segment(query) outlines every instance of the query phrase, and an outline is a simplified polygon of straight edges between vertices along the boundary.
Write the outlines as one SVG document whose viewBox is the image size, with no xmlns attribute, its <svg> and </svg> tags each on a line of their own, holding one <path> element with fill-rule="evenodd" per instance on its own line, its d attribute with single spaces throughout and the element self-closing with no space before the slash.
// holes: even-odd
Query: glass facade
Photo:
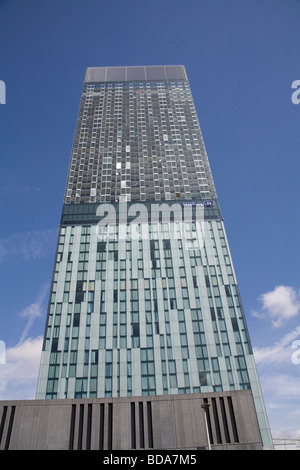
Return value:
<svg viewBox="0 0 300 470">
<path fill-rule="evenodd" d="M 143 80 L 104 82 L 85 82 L 82 95 L 69 172 L 65 199 L 65 203 L 100 202 L 124 200 L 164 200 L 202 198 L 215 198 L 215 191 L 199 125 L 188 81 L 181 78 L 184 74 L 179 67 L 179 72 L 175 80 Z M 160 67 L 153 67 L 152 77 L 158 76 Z M 139 76 L 138 71 L 134 68 L 130 76 Z M 111 77 L 118 74 L 110 72 Z M 97 72 L 100 76 L 106 74 Z"/>
<path fill-rule="evenodd" d="M 262 435 L 269 439 L 269 430 L 244 314 L 218 201 L 185 69 L 181 66 L 88 68 L 83 88 L 62 213 L 41 361 L 37 399 L 112 397 L 215 392 L 252 389 Z"/>
</svg>

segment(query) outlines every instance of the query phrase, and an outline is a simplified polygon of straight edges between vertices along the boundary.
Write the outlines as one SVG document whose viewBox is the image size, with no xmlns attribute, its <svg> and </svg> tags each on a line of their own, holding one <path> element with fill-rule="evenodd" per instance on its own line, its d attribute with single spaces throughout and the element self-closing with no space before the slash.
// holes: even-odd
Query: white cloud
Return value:
<svg viewBox="0 0 300 470">
<path fill-rule="evenodd" d="M 300 428 L 299 424 L 300 414 L 300 403 L 299 399 L 300 381 L 300 364 L 293 362 L 292 357 L 296 350 L 292 347 L 295 340 L 300 337 L 300 326 L 298 326 L 287 333 L 283 335 L 281 339 L 268 346 L 258 347 L 253 348 L 254 355 L 264 399 L 271 428 L 272 434 L 275 437 L 295 438 L 300 437 Z"/>
<path fill-rule="evenodd" d="M 5 352 L 5 359 L 4 363 L 0 363 L 0 400 L 13 400 L 32 399 L 35 397 L 42 345 L 42 337 L 40 336 L 33 338 L 28 337 L 29 332 L 36 318 L 40 317 L 43 313 L 44 306 L 43 305 L 48 293 L 49 286 L 45 285 L 41 289 L 36 301 L 22 310 L 19 315 L 27 319 L 27 321 L 17 345 L 9 348 Z"/>
<path fill-rule="evenodd" d="M 0 240 L 0 261 L 3 261 L 6 256 L 20 256 L 25 259 L 37 259 L 49 254 L 52 249 L 54 248 L 57 235 L 57 229 L 47 229 L 40 231 L 30 231 L 22 233 L 16 233 L 4 239 Z"/>
<path fill-rule="evenodd" d="M 264 365 L 287 364 L 292 365 L 292 356 L 293 350 L 291 349 L 293 341 L 300 336 L 300 325 L 293 330 L 282 337 L 279 341 L 274 344 L 270 346 L 260 347 L 254 347 L 253 350 L 256 363 Z"/>
<path fill-rule="evenodd" d="M 300 414 L 299 397 L 300 379 L 299 370 L 295 370 L 295 374 L 283 372 L 277 373 L 272 370 L 272 369 L 260 374 L 260 381 L 266 406 L 269 421 L 273 437 L 290 438 L 300 438 Z"/>
<path fill-rule="evenodd" d="M 281 400 L 291 400 L 295 398 L 297 399 L 298 403 L 300 383 L 300 376 L 295 376 L 290 374 L 284 373 L 280 373 L 276 374 L 272 374 L 266 375 L 261 379 L 264 389 L 266 393 L 272 393 L 273 399 L 277 398 L 277 410 L 282 404 Z"/>
<path fill-rule="evenodd" d="M 6 350 L 6 364 L 0 364 L 0 400 L 12 400 L 31 399 L 35 398 L 36 389 L 39 366 L 42 346 L 42 337 L 38 337 L 34 338 L 29 338 L 15 346 Z"/>
<path fill-rule="evenodd" d="M 277 328 L 282 326 L 285 322 L 299 314 L 300 310 L 300 293 L 291 287 L 280 285 L 273 290 L 261 295 L 259 299 L 262 304 L 262 313 L 252 312 L 252 315 L 258 318 L 270 318 L 274 327 Z"/>
</svg>

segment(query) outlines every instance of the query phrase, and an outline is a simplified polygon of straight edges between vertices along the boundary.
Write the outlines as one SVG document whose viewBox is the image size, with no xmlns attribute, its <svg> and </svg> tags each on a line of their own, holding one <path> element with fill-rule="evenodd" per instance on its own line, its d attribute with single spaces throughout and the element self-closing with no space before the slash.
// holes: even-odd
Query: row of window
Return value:
<svg viewBox="0 0 300 470">
<path fill-rule="evenodd" d="M 102 84 L 103 94 L 97 92 L 93 98 L 83 94 L 75 137 L 66 196 L 66 202 L 85 200 L 113 200 L 122 195 L 130 195 L 132 199 L 145 199 L 163 198 L 165 193 L 175 196 L 177 192 L 180 197 L 203 193 L 207 197 L 213 187 L 196 113 L 188 84 L 180 83 L 182 88 L 181 98 L 177 90 L 173 93 L 168 84 L 163 84 L 165 92 L 163 97 L 153 91 L 154 84 L 148 89 L 146 84 L 142 82 L 143 94 L 139 90 L 133 93 L 131 97 L 124 91 L 123 99 L 112 94 L 111 106 L 104 105 L 110 102 L 109 88 Z M 112 181 L 117 175 L 123 157 L 124 165 L 131 164 L 132 168 L 124 177 L 127 184 L 122 187 L 122 181 Z M 157 176 L 158 187 L 148 185 L 155 182 L 155 174 L 151 168 L 156 161 L 158 171 Z M 143 105 L 141 98 L 145 98 L 148 93 L 153 107 Z M 135 187 L 133 170 L 135 162 L 139 186 Z M 205 172 L 194 163 L 195 154 L 197 160 L 203 161 Z M 172 169 L 169 164 L 173 158 L 178 163 Z M 178 178 L 182 178 L 182 187 L 176 182 Z M 92 196 L 90 192 L 91 185 L 96 194 Z M 175 179 L 173 188 L 170 177 Z M 87 185 L 84 189 L 84 179 Z M 158 175 L 164 174 L 163 179 Z M 123 89 L 128 90 L 125 84 Z M 114 101 L 117 106 L 112 106 Z M 110 154 L 111 159 L 106 158 Z M 141 184 L 144 179 L 145 185 Z"/>
<path fill-rule="evenodd" d="M 59 254 L 64 255 L 64 250 L 70 254 L 75 249 L 74 236 L 79 243 L 76 247 L 82 257 L 77 266 L 73 266 L 71 254 L 65 264 L 57 263 L 53 282 L 58 281 L 59 273 L 66 275 L 65 294 L 70 293 L 72 275 L 77 274 L 76 295 L 74 301 L 68 303 L 68 314 L 63 306 L 70 298 L 64 297 L 60 303 L 54 290 L 51 301 L 46 338 L 46 349 L 57 355 L 63 352 L 63 361 L 49 369 L 49 387 L 53 386 L 53 380 L 78 378 L 78 350 L 80 338 L 85 338 L 84 376 L 80 377 L 87 385 L 92 380 L 93 385 L 88 385 L 89 392 L 83 392 L 93 394 L 99 367 L 104 365 L 92 363 L 90 341 L 92 318 L 99 316 L 98 351 L 111 347 L 116 351 L 140 349 L 142 344 L 147 346 L 148 350 L 153 352 L 155 335 L 159 340 L 161 347 L 161 363 L 159 369 L 154 361 L 148 359 L 141 368 L 143 394 L 151 394 L 157 391 L 156 372 L 161 369 L 161 382 L 165 393 L 174 387 L 182 392 L 208 386 L 213 387 L 216 391 L 221 385 L 221 372 L 217 366 L 219 357 L 226 358 L 228 383 L 231 388 L 237 387 L 234 373 L 238 373 L 239 387 L 247 387 L 247 371 L 242 364 L 231 364 L 232 354 L 230 342 L 234 339 L 239 356 L 250 353 L 248 340 L 237 285 L 223 284 L 222 271 L 218 265 L 204 266 L 199 262 L 202 252 L 198 249 L 188 250 L 189 260 L 195 260 L 195 264 L 191 263 L 192 284 L 188 287 L 184 259 L 184 244 L 182 240 L 176 241 L 177 263 L 180 273 L 180 293 L 175 287 L 173 245 L 171 240 L 150 240 L 147 253 L 152 264 L 165 263 L 170 272 L 170 278 L 144 278 L 143 256 L 145 248 L 143 240 L 134 245 L 139 249 L 135 252 L 138 268 L 141 272 L 141 278 L 129 278 L 125 275 L 131 261 L 127 259 L 119 259 L 119 245 L 117 241 L 99 242 L 95 245 L 97 261 L 95 265 L 101 280 L 101 289 L 95 302 L 96 279 L 88 280 L 88 262 L 93 235 L 91 226 L 83 226 L 79 237 L 77 227 L 61 227 L 59 243 Z M 216 360 L 210 363 L 209 354 L 198 284 L 199 280 L 197 273 L 198 265 L 203 272 L 210 311 L 212 330 L 209 340 L 214 342 L 217 354 Z M 177 312 L 177 331 L 181 356 L 181 386 L 178 387 L 178 372 L 173 355 L 174 339 L 171 326 L 170 315 L 172 311 Z M 105 361 L 105 392 L 109 397 L 113 392 L 113 376 L 118 375 L 118 365 L 111 361 Z M 191 387 L 189 365 L 192 350 L 198 366 L 199 387 Z M 111 276 L 112 301 L 109 305 L 106 301 L 107 257 L 111 257 L 113 272 Z M 226 243 L 221 223 L 217 222 L 209 232 L 213 243 L 216 238 L 226 249 Z M 127 393 L 132 393 L 132 367 L 129 360 L 127 371 Z M 198 308 L 191 309 L 189 292 L 192 288 Z M 191 316 L 191 325 L 187 328 L 184 309 L 189 309 Z M 58 341 L 61 335 L 64 335 L 64 351 L 58 351 Z M 126 253 L 132 255 L 132 242 L 125 242 Z M 80 321 L 81 311 L 85 312 L 83 316 L 84 324 Z M 179 297 L 182 307 L 178 310 L 177 302 Z M 145 314 L 141 315 L 141 300 Z M 192 337 L 187 333 L 192 326 Z M 229 340 L 229 329 L 234 337 Z M 158 292 L 162 292 L 162 297 L 158 300 Z M 229 312 L 226 319 L 224 308 Z M 182 266 L 178 265 L 178 260 L 182 260 Z M 141 344 L 141 333 L 145 336 Z M 82 281 L 80 272 L 86 279 Z M 106 311 L 108 304 L 111 310 Z M 61 328 L 62 323 L 67 325 Z M 113 375 L 108 374 L 109 369 Z"/>
</svg>

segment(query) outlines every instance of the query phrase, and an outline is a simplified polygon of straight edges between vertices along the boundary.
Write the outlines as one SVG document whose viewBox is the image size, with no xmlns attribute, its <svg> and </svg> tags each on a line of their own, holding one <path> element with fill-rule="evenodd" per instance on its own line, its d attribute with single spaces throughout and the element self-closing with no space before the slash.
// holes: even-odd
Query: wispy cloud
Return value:
<svg viewBox="0 0 300 470">
<path fill-rule="evenodd" d="M 272 393 L 273 401 L 276 397 L 277 400 L 283 398 L 287 400 L 290 399 L 297 399 L 297 402 L 299 397 L 300 377 L 285 373 L 279 374 L 272 374 L 266 375 L 260 380 L 263 384 L 264 389 L 266 393 Z M 276 405 L 276 402 L 274 401 L 273 407 L 278 409 L 282 404 L 279 400 Z"/>
<path fill-rule="evenodd" d="M 19 194 L 24 192 L 29 193 L 34 193 L 42 191 L 40 190 L 42 189 L 38 186 L 34 185 L 23 185 L 18 182 L 14 177 L 7 177 L 6 176 L 5 181 L 1 181 L 1 186 L 0 187 L 4 195 L 8 197 L 13 197 Z"/>
<path fill-rule="evenodd" d="M 19 256 L 25 259 L 36 259 L 48 255 L 55 245 L 57 234 L 57 229 L 47 229 L 40 231 L 32 231 L 17 233 L 10 236 L 4 239 L 0 240 L 0 262 L 9 256 Z"/>
<path fill-rule="evenodd" d="M 24 192 L 39 192 L 41 189 L 38 187 L 29 186 L 25 186 L 19 189 L 21 190 L 19 191 Z"/>
<path fill-rule="evenodd" d="M 45 307 L 44 302 L 47 296 L 49 288 L 49 284 L 43 286 L 39 295 L 36 301 L 25 308 L 20 314 L 21 317 L 27 318 L 27 322 L 23 331 L 20 339 L 17 346 L 21 345 L 25 340 L 28 336 L 30 330 L 36 318 L 40 317 L 43 315 Z"/>
<path fill-rule="evenodd" d="M 261 295 L 259 299 L 262 305 L 262 309 L 261 312 L 252 312 L 252 315 L 258 318 L 267 318 L 271 320 L 274 327 L 279 328 L 290 319 L 294 317 L 300 313 L 300 292 L 291 287 L 282 285 L 278 286 L 272 291 L 267 292 Z"/>
</svg>

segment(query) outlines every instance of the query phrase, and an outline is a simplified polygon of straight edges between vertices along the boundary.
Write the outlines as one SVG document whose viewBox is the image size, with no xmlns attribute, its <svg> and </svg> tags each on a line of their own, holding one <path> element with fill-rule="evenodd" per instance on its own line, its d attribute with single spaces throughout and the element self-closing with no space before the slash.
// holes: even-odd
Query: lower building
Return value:
<svg viewBox="0 0 300 470">
<path fill-rule="evenodd" d="M 193 394 L 113 398 L 39 400 L 9 401 L 0 403 L 0 450 L 145 450 L 149 451 L 164 450 L 188 451 L 207 450 L 262 450 L 263 447 L 251 390 Z"/>
</svg>

